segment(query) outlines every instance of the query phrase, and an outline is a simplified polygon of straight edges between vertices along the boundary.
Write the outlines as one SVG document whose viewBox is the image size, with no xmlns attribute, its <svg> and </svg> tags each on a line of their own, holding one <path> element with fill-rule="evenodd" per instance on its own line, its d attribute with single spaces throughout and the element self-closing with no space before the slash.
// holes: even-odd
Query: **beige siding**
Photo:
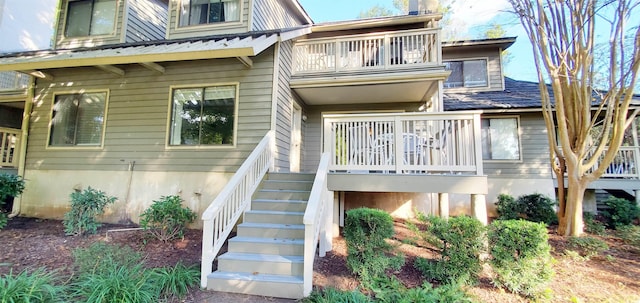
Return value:
<svg viewBox="0 0 640 303">
<path fill-rule="evenodd" d="M 252 30 L 256 31 L 295 27 L 302 25 L 304 21 L 295 16 L 292 12 L 292 8 L 289 7 L 291 0 L 255 0 L 254 2 L 253 17 Z"/>
<path fill-rule="evenodd" d="M 499 51 L 496 49 L 490 50 L 477 50 L 472 52 L 467 50 L 463 51 L 449 50 L 443 53 L 443 61 L 453 60 L 476 59 L 487 59 L 487 63 L 489 87 L 477 88 L 454 88 L 449 90 L 463 91 L 496 90 L 503 90 L 503 76 L 501 64 L 501 59 Z"/>
<path fill-rule="evenodd" d="M 167 73 L 160 75 L 137 65 L 125 66 L 126 76 L 120 77 L 92 68 L 65 69 L 48 71 L 54 76 L 55 82 L 38 81 L 27 152 L 27 169 L 38 170 L 120 170 L 131 161 L 135 161 L 135 171 L 234 172 L 270 128 L 271 124 L 271 107 L 273 72 L 273 50 L 269 50 L 254 58 L 254 66 L 250 70 L 235 59 L 202 60 L 186 62 L 164 63 Z M 170 86 L 225 83 L 239 82 L 239 99 L 236 147 L 189 149 L 167 149 L 167 117 L 169 109 Z M 47 148 L 47 138 L 53 93 L 77 90 L 93 90 L 108 89 L 109 94 L 107 119 L 103 149 L 85 150 L 76 148 L 58 149 Z"/>
<path fill-rule="evenodd" d="M 181 27 L 177 26 L 178 22 L 179 0 L 170 0 L 169 23 L 168 21 L 167 38 L 170 39 L 175 39 L 195 37 L 220 34 L 243 33 L 249 31 L 250 7 L 251 0 L 241 0 L 241 4 L 242 8 L 241 13 L 241 20 L 238 22 L 233 22 L 202 25 L 197 26 Z"/>
<path fill-rule="evenodd" d="M 56 25 L 56 40 L 55 47 L 58 49 L 85 47 L 90 47 L 109 44 L 116 44 L 122 41 L 124 19 L 124 14 L 125 0 L 118 0 L 117 4 L 115 26 L 115 31 L 113 35 L 103 36 L 74 37 L 68 38 L 65 37 L 65 30 L 67 15 L 67 9 L 69 0 L 61 0 L 61 10 L 58 17 L 58 21 Z"/>
<path fill-rule="evenodd" d="M 521 147 L 522 161 L 484 161 L 484 171 L 488 176 L 493 177 L 521 179 L 534 178 L 551 178 L 551 173 L 549 161 L 548 148 L 547 133 L 543 118 L 540 113 L 518 114 L 520 121 Z M 500 117 L 498 116 L 489 116 L 492 117 Z"/>
<path fill-rule="evenodd" d="M 276 124 L 276 154 L 275 165 L 278 170 L 288 171 L 290 167 L 289 157 L 290 153 L 292 118 L 292 94 L 289 85 L 291 74 L 292 41 L 287 41 L 280 44 L 279 62 L 276 97 L 277 101 Z"/>
<path fill-rule="evenodd" d="M 126 42 L 133 42 L 155 40 L 161 40 L 165 38 L 165 34 L 168 15 L 168 11 L 167 4 L 159 0 L 128 0 L 128 17 L 126 25 Z"/>
</svg>

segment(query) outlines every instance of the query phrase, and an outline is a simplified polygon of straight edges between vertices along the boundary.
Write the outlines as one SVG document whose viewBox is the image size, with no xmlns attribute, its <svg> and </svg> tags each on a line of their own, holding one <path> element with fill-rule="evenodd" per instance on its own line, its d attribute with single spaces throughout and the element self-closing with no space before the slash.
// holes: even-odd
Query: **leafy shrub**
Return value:
<svg viewBox="0 0 640 303">
<path fill-rule="evenodd" d="M 142 254 L 127 246 L 123 246 L 113 245 L 102 242 L 96 242 L 86 248 L 78 248 L 73 251 L 74 263 L 75 272 L 79 275 L 88 274 L 94 274 L 98 275 L 105 274 L 114 268 L 121 267 L 132 267 L 142 262 Z"/>
<path fill-rule="evenodd" d="M 554 209 L 555 201 L 544 195 L 537 193 L 535 194 L 525 195 L 518 197 L 517 202 L 519 205 L 522 215 L 526 220 L 534 222 L 543 222 L 548 225 L 557 223 L 557 215 Z"/>
<path fill-rule="evenodd" d="M 489 227 L 488 235 L 490 251 L 492 257 L 491 262 L 495 275 L 492 282 L 498 287 L 503 287 L 512 292 L 533 298 L 539 296 L 543 293 L 544 285 L 551 280 L 553 273 L 551 266 L 550 247 L 548 243 L 548 235 L 544 223 L 537 223 L 520 220 L 495 220 Z"/>
<path fill-rule="evenodd" d="M 371 290 L 375 296 L 375 302 L 388 303 L 412 303 L 433 302 L 454 303 L 471 302 L 471 300 L 465 292 L 456 284 L 446 284 L 434 289 L 430 283 L 425 282 L 420 286 L 413 288 L 407 288 L 396 278 L 392 276 L 390 277 L 383 276 L 375 279 L 372 284 Z"/>
<path fill-rule="evenodd" d="M 43 267 L 30 273 L 26 270 L 16 275 L 11 272 L 4 276 L 0 277 L 0 302 L 31 302 L 35 303 L 44 302 L 64 302 L 63 296 L 65 291 L 64 285 L 56 284 L 57 280 L 55 272 L 46 271 Z"/>
<path fill-rule="evenodd" d="M 142 302 L 158 302 L 159 288 L 154 282 L 149 271 L 144 268 L 142 262 L 132 266 L 116 266 L 108 268 L 105 272 L 84 274 L 72 285 L 74 302 L 101 303 Z"/>
<path fill-rule="evenodd" d="M 567 241 L 568 247 L 573 250 L 577 251 L 581 256 L 589 258 L 598 255 L 603 252 L 609 249 L 609 246 L 604 241 L 593 237 L 587 236 L 581 237 L 570 237 Z"/>
<path fill-rule="evenodd" d="M 448 220 L 433 216 L 426 217 L 419 214 L 418 219 L 427 224 L 427 231 L 419 233 L 424 240 L 436 246 L 440 251 L 440 258 L 435 262 L 420 258 L 416 259 L 415 266 L 427 276 L 436 280 L 449 283 L 456 282 L 467 284 L 475 283 L 482 269 L 480 255 L 484 247 L 485 229 L 481 222 L 476 219 L 465 216 L 453 217 Z"/>
<path fill-rule="evenodd" d="M 0 230 L 2 230 L 8 223 L 8 217 L 6 213 L 0 212 Z"/>
<path fill-rule="evenodd" d="M 183 236 L 186 225 L 191 222 L 196 218 L 196 214 L 188 208 L 182 206 L 182 199 L 178 196 L 163 196 L 143 212 L 140 217 L 140 225 L 150 234 L 161 241 L 166 242 Z"/>
<path fill-rule="evenodd" d="M 389 214 L 381 210 L 365 208 L 356 208 L 348 211 L 344 229 L 344 234 L 347 245 L 348 254 L 347 259 L 347 264 L 353 273 L 359 275 L 364 284 L 374 278 L 383 275 L 387 269 L 391 268 L 398 269 L 404 264 L 404 257 L 394 255 L 393 247 L 385 240 L 394 235 L 393 220 Z"/>
<path fill-rule="evenodd" d="M 640 249 L 640 226 L 632 225 L 624 225 L 617 228 L 616 233 L 619 237 L 623 239 L 624 242 L 633 246 Z"/>
<path fill-rule="evenodd" d="M 344 291 L 338 290 L 334 288 L 326 288 L 323 290 L 315 290 L 306 298 L 301 301 L 304 303 L 338 303 L 336 302 L 345 303 L 370 303 L 373 301 L 371 299 L 362 293 L 356 290 L 348 291 Z"/>
<path fill-rule="evenodd" d="M 640 214 L 640 210 L 637 205 L 633 202 L 622 198 L 618 198 L 611 196 L 603 203 L 608 207 L 604 210 L 601 213 L 607 227 L 617 229 L 618 226 L 627 225 L 631 224 Z"/>
<path fill-rule="evenodd" d="M 156 268 L 152 270 L 152 279 L 154 280 L 154 284 L 159 288 L 160 295 L 166 298 L 174 296 L 181 298 L 187 295 L 188 290 L 200 282 L 200 269 L 193 266 L 188 267 L 180 263 L 179 263 L 172 267 Z"/>
<path fill-rule="evenodd" d="M 514 197 L 506 194 L 499 194 L 497 203 L 495 201 L 496 209 L 498 216 L 498 220 L 505 220 L 518 219 L 521 211 L 520 205 L 516 201 Z"/>
<path fill-rule="evenodd" d="M 10 174 L 0 173 L 0 230 L 4 228 L 8 224 L 8 219 L 7 215 L 3 210 L 6 199 L 10 197 L 16 197 L 22 193 L 25 186 L 25 182 L 23 178 L 17 175 Z"/>
<path fill-rule="evenodd" d="M 104 214 L 104 210 L 106 206 L 115 202 L 116 198 L 108 196 L 104 192 L 88 187 L 89 188 L 81 192 L 73 192 L 71 195 L 71 210 L 65 214 L 63 222 L 65 229 L 65 233 L 68 235 L 84 235 L 88 233 L 93 234 L 97 233 L 97 228 L 101 226 L 101 224 L 97 222 L 97 216 Z"/>
<path fill-rule="evenodd" d="M 588 212 L 584 212 L 583 214 L 583 218 L 585 227 L 585 231 L 588 233 L 601 236 L 605 234 L 605 226 L 602 222 L 598 221 L 593 213 Z"/>
</svg>

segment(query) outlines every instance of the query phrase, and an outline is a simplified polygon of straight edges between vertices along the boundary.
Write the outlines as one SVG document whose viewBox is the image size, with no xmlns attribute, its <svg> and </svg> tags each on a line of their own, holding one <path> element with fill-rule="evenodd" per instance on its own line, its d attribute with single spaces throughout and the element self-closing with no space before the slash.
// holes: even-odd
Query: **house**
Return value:
<svg viewBox="0 0 640 303">
<path fill-rule="evenodd" d="M 297 298 L 308 295 L 312 287 L 313 259 L 326 253 L 347 209 L 362 206 L 381 207 L 398 216 L 409 216 L 415 209 L 444 216 L 467 213 L 487 222 L 487 208 L 500 191 L 527 193 L 534 189 L 553 195 L 554 184 L 545 152 L 544 126 L 535 107 L 535 95 L 511 93 L 511 88 L 526 85 L 503 76 L 500 52 L 514 43 L 514 37 L 442 43 L 438 23 L 442 16 L 419 8 L 410 15 L 318 24 L 314 24 L 296 0 L 61 0 L 54 49 L 0 55 L 0 71 L 15 71 L 33 76 L 31 82 L 14 85 L 0 92 L 0 117 L 11 117 L 16 121 L 1 120 L 3 165 L 27 179 L 25 193 L 14 203 L 13 214 L 60 219 L 69 207 L 69 193 L 92 186 L 119 198 L 102 219 L 109 222 L 137 222 L 139 214 L 162 195 L 181 195 L 186 206 L 201 214 L 203 234 L 202 285 L 208 289 Z M 228 240 L 229 252 L 217 255 L 235 226 L 238 235 Z M 639 179 L 636 165 L 627 178 Z M 632 149 L 638 159 L 637 140 Z"/>
</svg>

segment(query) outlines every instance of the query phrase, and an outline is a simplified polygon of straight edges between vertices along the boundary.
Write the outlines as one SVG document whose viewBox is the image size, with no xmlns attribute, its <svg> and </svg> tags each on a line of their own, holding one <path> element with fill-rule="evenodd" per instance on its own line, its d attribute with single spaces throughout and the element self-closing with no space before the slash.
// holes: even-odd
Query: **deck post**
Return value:
<svg viewBox="0 0 640 303">
<path fill-rule="evenodd" d="M 486 198 L 484 194 L 471 194 L 471 210 L 472 216 L 479 220 L 483 225 L 488 225 L 487 209 L 486 202 Z"/>
<path fill-rule="evenodd" d="M 449 194 L 447 193 L 438 193 L 439 212 L 439 216 L 444 219 L 448 219 L 449 217 Z"/>
<path fill-rule="evenodd" d="M 639 207 L 640 205 L 640 189 L 636 189 L 635 192 L 635 197 L 636 203 Z"/>
</svg>

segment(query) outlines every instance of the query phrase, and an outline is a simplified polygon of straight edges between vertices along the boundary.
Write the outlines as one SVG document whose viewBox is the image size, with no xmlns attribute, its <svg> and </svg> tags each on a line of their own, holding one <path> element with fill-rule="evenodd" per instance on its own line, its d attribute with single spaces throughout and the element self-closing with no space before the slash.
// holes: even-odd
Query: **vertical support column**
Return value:
<svg viewBox="0 0 640 303">
<path fill-rule="evenodd" d="M 638 190 L 635 190 L 635 197 L 636 203 L 639 207 L 640 205 L 640 189 L 636 189 Z"/>
<path fill-rule="evenodd" d="M 343 219 L 342 217 L 340 203 L 340 192 L 332 192 L 333 198 L 333 212 L 332 216 L 333 218 L 332 223 L 333 237 L 337 237 L 339 234 L 339 228 Z"/>
<path fill-rule="evenodd" d="M 486 201 L 486 196 L 483 194 L 471 194 L 471 210 L 472 216 L 479 220 L 484 226 L 488 224 L 487 210 Z"/>
<path fill-rule="evenodd" d="M 449 194 L 447 193 L 438 193 L 439 212 L 439 216 L 444 219 L 448 219 L 449 217 Z"/>
</svg>

